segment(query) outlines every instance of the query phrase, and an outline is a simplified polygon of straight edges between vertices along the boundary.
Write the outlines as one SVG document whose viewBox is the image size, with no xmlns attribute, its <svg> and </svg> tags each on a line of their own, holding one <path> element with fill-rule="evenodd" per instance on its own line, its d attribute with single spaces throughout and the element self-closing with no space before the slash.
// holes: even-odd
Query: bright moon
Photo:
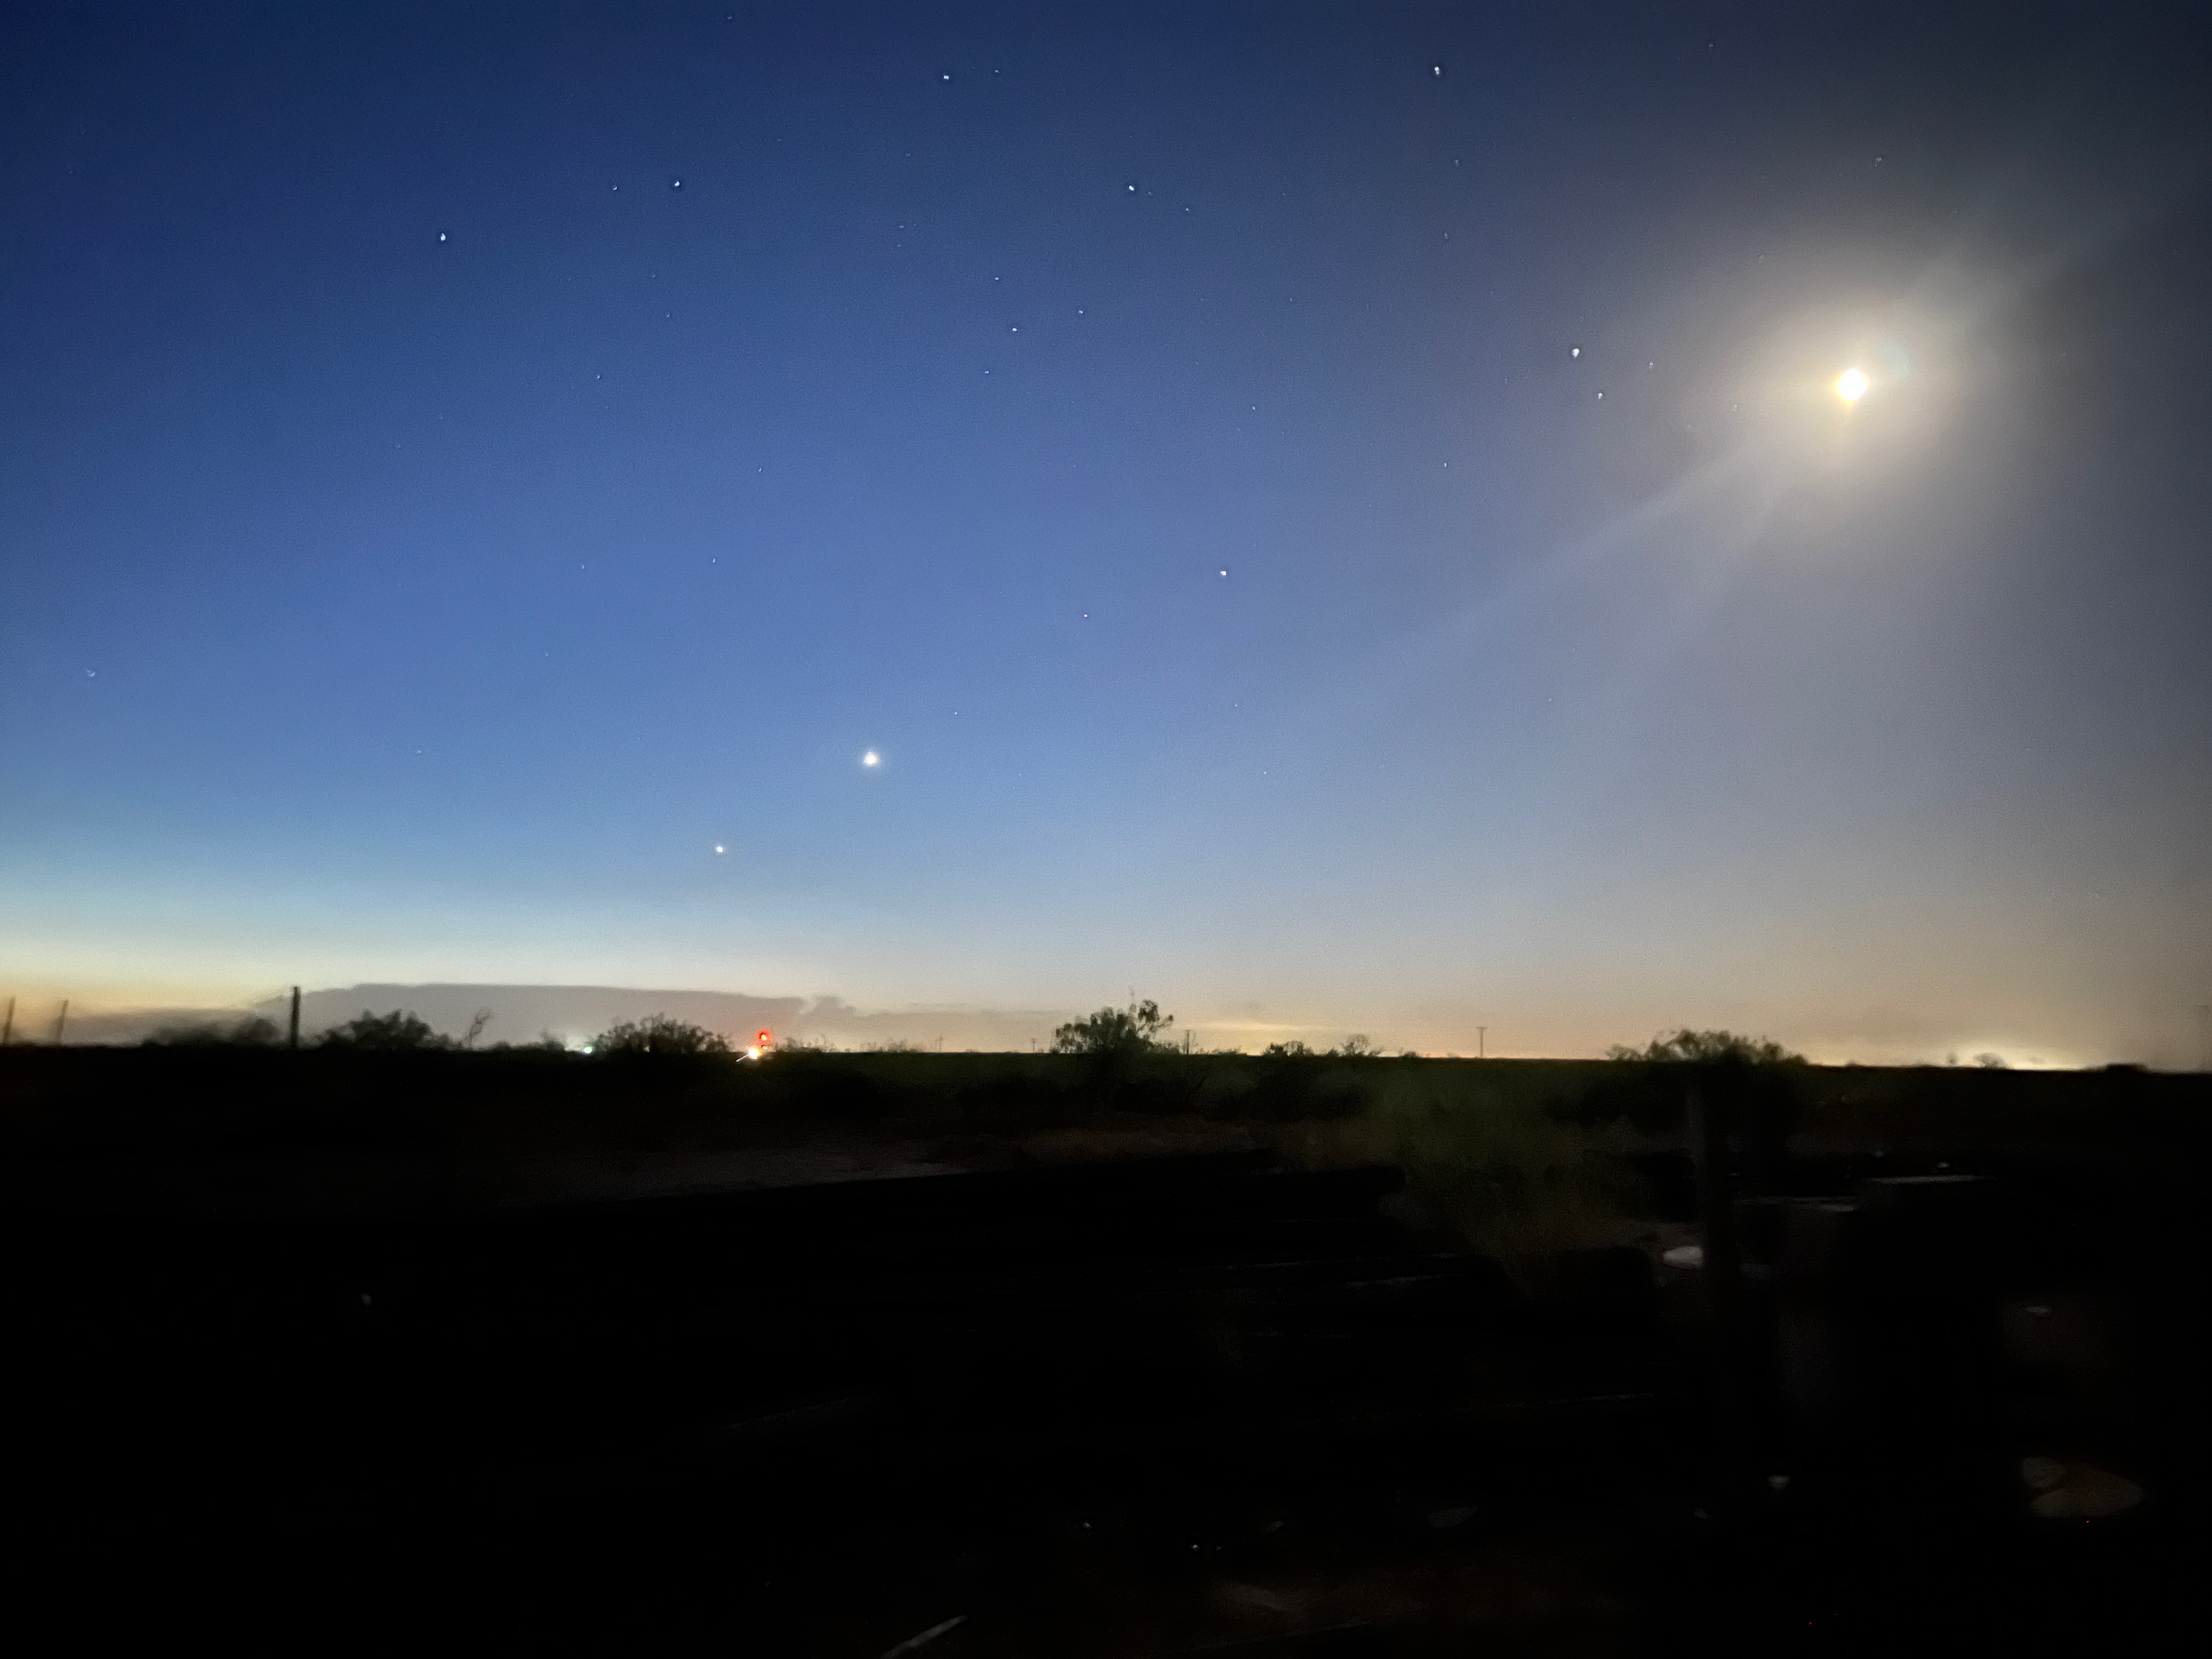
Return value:
<svg viewBox="0 0 2212 1659">
<path fill-rule="evenodd" d="M 1870 383 L 1865 374 L 1856 367 L 1844 371 L 1838 379 L 1835 387 L 1838 395 L 1848 404 L 1854 404 L 1864 396 L 1869 388 Z"/>
<path fill-rule="evenodd" d="M 861 763 L 864 766 L 872 768 L 879 764 L 879 757 L 876 751 L 869 750 L 863 754 Z"/>
</svg>

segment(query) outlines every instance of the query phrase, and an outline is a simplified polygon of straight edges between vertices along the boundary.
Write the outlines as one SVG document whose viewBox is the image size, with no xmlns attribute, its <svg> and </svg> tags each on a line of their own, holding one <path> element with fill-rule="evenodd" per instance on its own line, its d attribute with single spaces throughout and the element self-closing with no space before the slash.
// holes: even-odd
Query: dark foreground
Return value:
<svg viewBox="0 0 2212 1659">
<path fill-rule="evenodd" d="M 2130 1239 L 2123 1191 L 2014 1172 L 1997 1182 L 1801 1166 L 1735 1210 L 1747 1265 L 1730 1298 L 1632 1249 L 1515 1265 L 1424 1247 L 1378 1211 L 1395 1170 L 1285 1171 L 1258 1152 L 577 1206 L 326 1218 L 13 1212 L 5 1243 L 11 1353 L 11 1619 L 54 1651 L 139 1641 L 315 1651 L 425 1646 L 651 1654 L 1250 1656 L 2196 1650 L 2204 1540 L 2196 1235 Z M 2101 1518 L 2038 1519 L 2019 1469 L 2046 1455 L 2109 1497 L 2117 1474 L 2143 1498 Z"/>
</svg>

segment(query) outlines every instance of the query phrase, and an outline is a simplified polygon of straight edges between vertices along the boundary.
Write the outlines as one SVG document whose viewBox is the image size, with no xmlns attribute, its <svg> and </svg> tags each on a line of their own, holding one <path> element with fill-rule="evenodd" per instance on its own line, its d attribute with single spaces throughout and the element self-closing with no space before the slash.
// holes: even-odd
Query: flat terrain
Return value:
<svg viewBox="0 0 2212 1659">
<path fill-rule="evenodd" d="M 809 1056 L 788 1070 L 620 1069 L 551 1056 L 12 1050 L 0 1054 L 8 1295 L 23 1426 L 10 1458 L 28 1607 L 68 1613 L 89 1644 L 147 1631 L 296 1650 L 446 1640 L 588 1652 L 853 1655 L 1819 1652 L 2075 1645 L 2159 1650 L 2202 1561 L 2205 1413 L 2200 1079 L 1801 1070 L 1757 1077 L 1539 1062 L 1193 1062 L 1121 1075 L 1018 1056 Z M 1718 1175 L 1742 1200 L 1741 1308 L 1724 1328 L 1705 1273 L 1666 1255 L 1699 1237 L 1682 1097 L 1690 1086 L 1736 1091 L 1746 1130 Z M 2020 1460 L 2050 1457 L 2071 1491 L 2136 1493 L 2101 1518 L 2038 1519 Z M 1799 1224 L 1844 1231 L 1815 1261 Z"/>
</svg>

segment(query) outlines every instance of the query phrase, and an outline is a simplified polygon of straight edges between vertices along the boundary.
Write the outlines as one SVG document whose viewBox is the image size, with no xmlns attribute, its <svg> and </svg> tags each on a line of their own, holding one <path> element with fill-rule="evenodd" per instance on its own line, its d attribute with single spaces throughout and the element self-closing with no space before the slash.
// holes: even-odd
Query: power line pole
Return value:
<svg viewBox="0 0 2212 1659">
<path fill-rule="evenodd" d="M 0 1025 L 0 1047 L 8 1046 L 11 1041 L 15 1007 L 15 998 L 11 995 L 8 1000 L 3 1025 Z"/>
<path fill-rule="evenodd" d="M 2199 1005 L 2197 1011 L 2200 1042 L 2200 1070 L 2212 1071 L 2212 1004 Z"/>
<path fill-rule="evenodd" d="M 300 987 L 295 985 L 291 988 L 290 998 L 288 1047 L 295 1051 L 299 1048 L 301 997 Z"/>
<path fill-rule="evenodd" d="M 57 1047 L 62 1045 L 69 1007 L 69 1000 L 64 998 L 61 1003 L 57 1019 L 53 1041 Z"/>
<path fill-rule="evenodd" d="M 1486 1026 L 1478 1025 L 1478 1058 L 1486 1058 Z"/>
</svg>

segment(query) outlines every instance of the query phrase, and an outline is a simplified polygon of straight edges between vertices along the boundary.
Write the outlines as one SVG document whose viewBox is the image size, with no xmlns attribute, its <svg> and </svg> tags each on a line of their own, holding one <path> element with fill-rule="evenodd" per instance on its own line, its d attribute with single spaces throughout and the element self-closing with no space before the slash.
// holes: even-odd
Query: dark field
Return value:
<svg viewBox="0 0 2212 1659">
<path fill-rule="evenodd" d="M 425 1644 L 635 1653 L 1052 1655 L 1778 1652 L 2031 1649 L 2187 1650 L 2203 1550 L 2204 1079 L 2146 1075 L 1168 1056 L 1109 1067 L 1064 1057 L 791 1054 L 759 1066 L 591 1061 L 557 1054 L 16 1049 L 0 1052 L 18 1605 L 84 1649 L 129 1637 L 319 1650 Z M 1668 1266 L 1662 1253 L 1703 1238 L 1707 1267 Z"/>
</svg>

